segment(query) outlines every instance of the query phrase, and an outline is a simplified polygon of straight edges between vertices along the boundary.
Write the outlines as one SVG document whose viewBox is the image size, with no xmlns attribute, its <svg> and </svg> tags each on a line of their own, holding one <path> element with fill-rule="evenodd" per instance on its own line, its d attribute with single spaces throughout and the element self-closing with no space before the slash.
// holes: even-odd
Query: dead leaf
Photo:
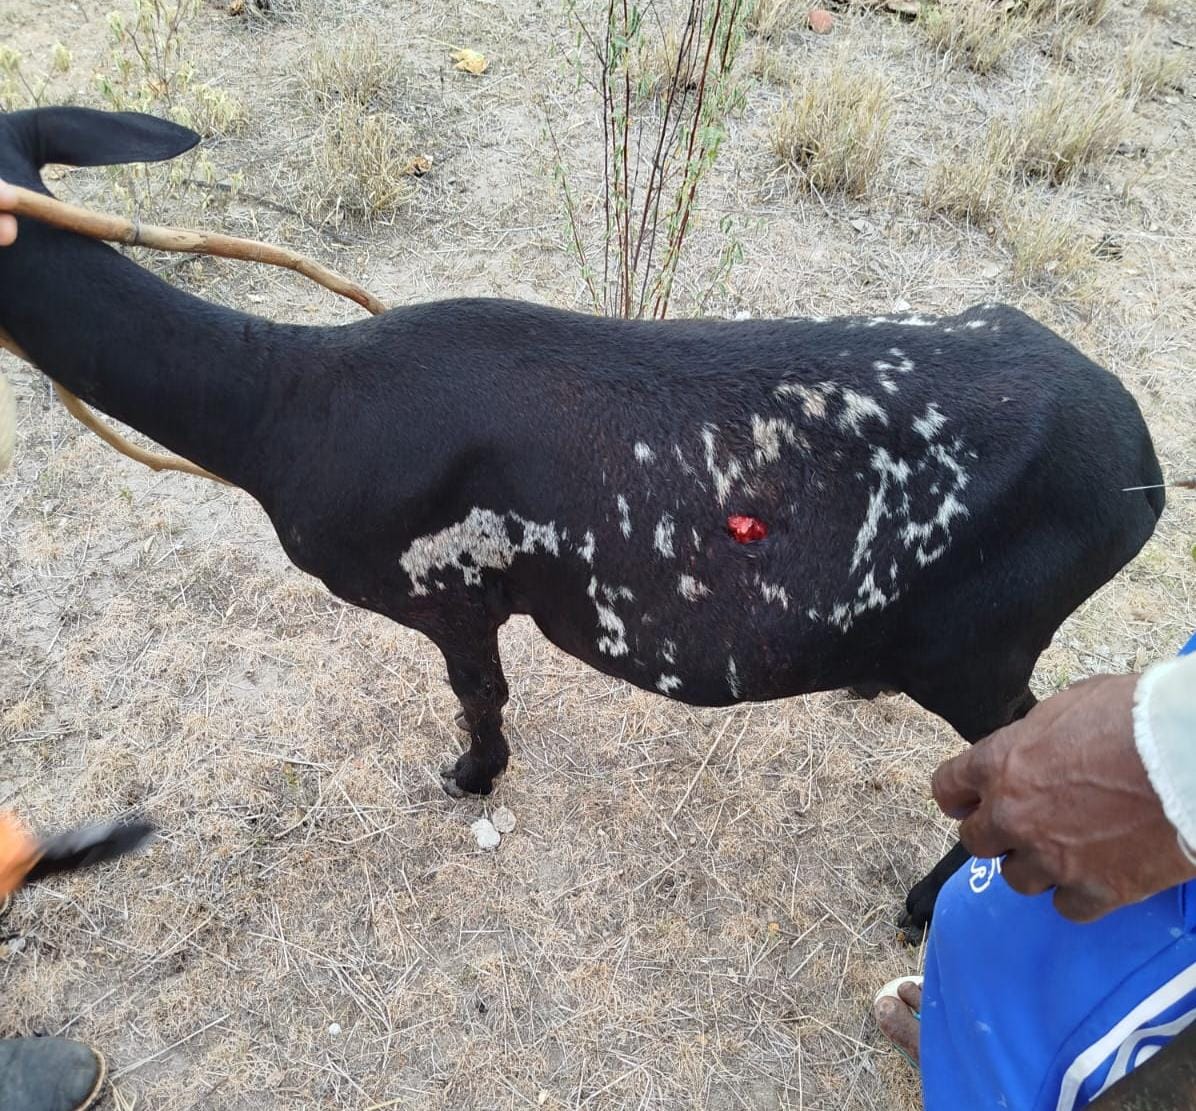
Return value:
<svg viewBox="0 0 1196 1111">
<path fill-rule="evenodd" d="M 995 263 L 991 263 L 982 268 L 981 275 L 986 279 L 993 279 L 999 276 L 1001 272 L 1001 268 L 1000 264 Z"/>
<path fill-rule="evenodd" d="M 403 172 L 405 175 L 421 177 L 430 172 L 433 165 L 433 156 L 425 154 L 421 154 L 416 156 L 410 160 L 404 168 Z"/>
<path fill-rule="evenodd" d="M 245 9 L 245 5 L 244 0 L 230 0 L 227 6 L 227 12 L 229 15 L 236 16 L 243 14 Z"/>
<path fill-rule="evenodd" d="M 513 832 L 516 827 L 516 819 L 512 811 L 506 807 L 500 807 L 494 811 L 491 817 L 491 822 L 500 834 L 507 834 Z"/>
<path fill-rule="evenodd" d="M 451 52 L 451 57 L 455 63 L 454 68 L 476 76 L 484 73 L 488 66 L 488 61 L 483 54 L 478 51 L 468 48 L 460 48 Z"/>
<path fill-rule="evenodd" d="M 903 15 L 916 17 L 920 12 L 921 8 L 921 4 L 920 0 L 886 0 L 886 8 L 890 11 Z"/>
</svg>

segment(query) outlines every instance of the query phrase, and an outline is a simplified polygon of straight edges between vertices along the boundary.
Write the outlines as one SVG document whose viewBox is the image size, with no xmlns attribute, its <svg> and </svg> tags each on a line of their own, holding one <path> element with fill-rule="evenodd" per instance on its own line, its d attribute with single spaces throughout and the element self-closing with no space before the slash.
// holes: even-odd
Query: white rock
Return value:
<svg viewBox="0 0 1196 1111">
<path fill-rule="evenodd" d="M 747 320 L 752 318 L 751 312 L 747 310 L 738 310 L 734 316 L 734 320 L 739 321 Z"/>
<path fill-rule="evenodd" d="M 516 827 L 516 818 L 512 811 L 506 807 L 500 807 L 495 811 L 491 817 L 491 822 L 500 834 L 507 834 L 513 832 Z"/>
<path fill-rule="evenodd" d="M 342 1031 L 342 1029 L 339 1023 L 333 1022 L 328 1026 L 327 1031 L 329 1035 L 336 1037 L 340 1035 Z"/>
<path fill-rule="evenodd" d="M 501 835 L 492 822 L 485 818 L 480 818 L 472 823 L 471 829 L 480 847 L 487 850 L 497 848 L 501 841 Z"/>
<path fill-rule="evenodd" d="M 911 311 L 912 307 L 908 301 L 904 299 L 898 299 L 893 306 L 893 311 L 899 313 L 906 313 Z"/>
</svg>

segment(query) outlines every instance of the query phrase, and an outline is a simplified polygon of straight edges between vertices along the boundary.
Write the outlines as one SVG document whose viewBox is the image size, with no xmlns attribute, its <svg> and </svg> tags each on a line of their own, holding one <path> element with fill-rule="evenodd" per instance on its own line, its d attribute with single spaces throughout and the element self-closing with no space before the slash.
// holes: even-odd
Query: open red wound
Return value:
<svg viewBox="0 0 1196 1111">
<path fill-rule="evenodd" d="M 754 542 L 764 539 L 768 534 L 767 526 L 757 518 L 744 515 L 732 515 L 727 518 L 727 529 L 732 538 L 739 543 L 745 544 Z"/>
</svg>

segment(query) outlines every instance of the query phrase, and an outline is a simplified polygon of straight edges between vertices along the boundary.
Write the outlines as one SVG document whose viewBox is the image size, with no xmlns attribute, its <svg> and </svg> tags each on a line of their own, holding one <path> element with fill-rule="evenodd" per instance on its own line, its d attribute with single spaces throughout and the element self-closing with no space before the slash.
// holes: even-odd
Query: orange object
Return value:
<svg viewBox="0 0 1196 1111">
<path fill-rule="evenodd" d="M 833 16 L 828 10 L 815 8 L 809 12 L 808 20 L 811 30 L 818 34 L 827 34 L 833 29 Z"/>
<path fill-rule="evenodd" d="M 0 899 L 22 887 L 29 873 L 41 857 L 42 851 L 40 844 L 20 823 L 12 814 L 0 813 Z"/>
</svg>

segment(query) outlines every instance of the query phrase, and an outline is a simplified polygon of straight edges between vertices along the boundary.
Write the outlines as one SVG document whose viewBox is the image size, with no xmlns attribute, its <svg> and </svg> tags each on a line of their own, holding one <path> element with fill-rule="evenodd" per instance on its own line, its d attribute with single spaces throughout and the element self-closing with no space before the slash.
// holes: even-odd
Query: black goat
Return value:
<svg viewBox="0 0 1196 1111">
<path fill-rule="evenodd" d="M 690 704 L 716 706 L 851 686 L 901 690 L 973 741 L 1029 710 L 1031 669 L 1063 619 L 1140 551 L 1163 509 L 1163 491 L 1123 492 L 1162 481 L 1139 407 L 1116 379 L 1042 325 L 1014 309 L 988 304 L 949 318 L 896 317 L 731 322 L 611 320 L 496 299 L 418 304 L 342 327 L 288 327 L 210 304 L 172 288 L 102 244 L 25 220 L 16 245 L 0 251 L 0 323 L 43 370 L 85 400 L 248 491 L 267 511 L 290 558 L 344 599 L 422 631 L 442 649 L 471 743 L 443 777 L 450 794 L 487 793 L 509 758 L 500 715 L 507 696 L 496 631 L 512 613 L 530 614 L 552 643 L 605 673 Z M 46 161 L 90 165 L 173 157 L 198 141 L 192 132 L 150 117 L 58 108 L 0 115 L 0 178 L 45 191 L 37 171 Z M 907 920 L 914 929 L 928 920 L 939 885 L 965 857 L 957 848 L 908 896 Z"/>
</svg>

